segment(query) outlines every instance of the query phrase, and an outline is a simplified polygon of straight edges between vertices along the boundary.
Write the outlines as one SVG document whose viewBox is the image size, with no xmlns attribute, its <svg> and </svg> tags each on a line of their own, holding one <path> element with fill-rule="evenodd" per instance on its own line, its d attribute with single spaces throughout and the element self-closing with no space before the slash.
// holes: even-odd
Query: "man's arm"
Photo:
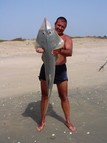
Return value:
<svg viewBox="0 0 107 143">
<path fill-rule="evenodd" d="M 73 43 L 72 39 L 68 36 L 66 36 L 66 38 L 64 42 L 64 47 L 60 50 L 60 54 L 64 55 L 65 56 L 72 56 L 73 48 Z"/>
</svg>

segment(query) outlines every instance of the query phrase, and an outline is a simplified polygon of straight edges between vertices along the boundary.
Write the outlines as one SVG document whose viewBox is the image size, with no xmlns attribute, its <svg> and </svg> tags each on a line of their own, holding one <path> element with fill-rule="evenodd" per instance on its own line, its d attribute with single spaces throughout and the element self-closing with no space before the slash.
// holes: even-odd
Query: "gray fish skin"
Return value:
<svg viewBox="0 0 107 143">
<path fill-rule="evenodd" d="M 36 48 L 44 48 L 43 59 L 45 67 L 45 72 L 46 80 L 48 91 L 48 95 L 50 98 L 51 94 L 54 81 L 55 73 L 55 66 L 56 56 L 52 55 L 52 52 L 53 50 L 62 48 L 64 44 L 64 41 L 62 39 L 56 32 L 52 27 L 49 22 L 48 22 L 46 18 L 45 18 L 41 27 L 38 32 L 36 40 Z"/>
</svg>

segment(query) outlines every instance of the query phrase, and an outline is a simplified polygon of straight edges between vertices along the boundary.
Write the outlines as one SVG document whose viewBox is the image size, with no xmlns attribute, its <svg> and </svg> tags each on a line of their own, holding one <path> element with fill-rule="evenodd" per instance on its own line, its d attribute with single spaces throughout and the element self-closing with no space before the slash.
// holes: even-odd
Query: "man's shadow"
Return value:
<svg viewBox="0 0 107 143">
<path fill-rule="evenodd" d="M 24 113 L 21 114 L 25 117 L 30 117 L 38 124 L 40 121 L 40 101 L 36 101 L 38 102 L 33 102 L 29 103 L 27 107 L 24 112 Z M 54 118 L 55 118 L 60 121 L 64 123 L 65 122 L 63 118 L 56 113 L 53 109 L 53 106 L 50 104 L 49 103 L 47 114 L 48 115 Z"/>
</svg>

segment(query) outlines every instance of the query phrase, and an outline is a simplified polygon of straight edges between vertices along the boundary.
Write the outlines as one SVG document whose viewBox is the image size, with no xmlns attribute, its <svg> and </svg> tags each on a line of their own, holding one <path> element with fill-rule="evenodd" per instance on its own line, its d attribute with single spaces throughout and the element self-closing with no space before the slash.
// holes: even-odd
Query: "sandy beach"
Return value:
<svg viewBox="0 0 107 143">
<path fill-rule="evenodd" d="M 60 100 L 58 96 L 57 90 L 55 85 L 54 85 L 47 115 L 46 125 L 43 131 L 39 132 L 35 129 L 38 123 L 40 118 L 40 97 L 41 99 L 40 87 L 38 77 L 40 67 L 42 63 L 41 59 L 41 55 L 35 52 L 34 44 L 34 40 L 16 41 L 10 41 L 0 42 L 0 143 L 107 143 L 107 64 L 99 71 L 100 67 L 107 61 L 107 39 L 101 38 L 74 38 L 73 41 L 74 43 L 73 56 L 68 58 L 67 65 L 68 69 L 69 85 L 69 97 L 71 108 L 71 119 L 78 130 L 72 134 L 65 125 L 65 121 L 63 113 L 60 104 Z"/>
</svg>

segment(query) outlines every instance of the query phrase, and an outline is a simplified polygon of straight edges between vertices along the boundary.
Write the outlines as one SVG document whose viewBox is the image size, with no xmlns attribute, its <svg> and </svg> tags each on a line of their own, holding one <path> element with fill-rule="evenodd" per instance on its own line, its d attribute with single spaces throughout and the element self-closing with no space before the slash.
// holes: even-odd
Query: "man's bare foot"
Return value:
<svg viewBox="0 0 107 143">
<path fill-rule="evenodd" d="M 38 124 L 38 125 L 37 129 L 36 127 L 37 131 L 39 131 L 40 133 L 41 129 L 42 131 L 45 125 L 45 123 L 41 122 L 43 123 Z"/>
<path fill-rule="evenodd" d="M 69 130 L 73 132 L 77 130 L 76 129 L 73 125 L 72 123 L 68 122 L 65 123 Z"/>
</svg>

